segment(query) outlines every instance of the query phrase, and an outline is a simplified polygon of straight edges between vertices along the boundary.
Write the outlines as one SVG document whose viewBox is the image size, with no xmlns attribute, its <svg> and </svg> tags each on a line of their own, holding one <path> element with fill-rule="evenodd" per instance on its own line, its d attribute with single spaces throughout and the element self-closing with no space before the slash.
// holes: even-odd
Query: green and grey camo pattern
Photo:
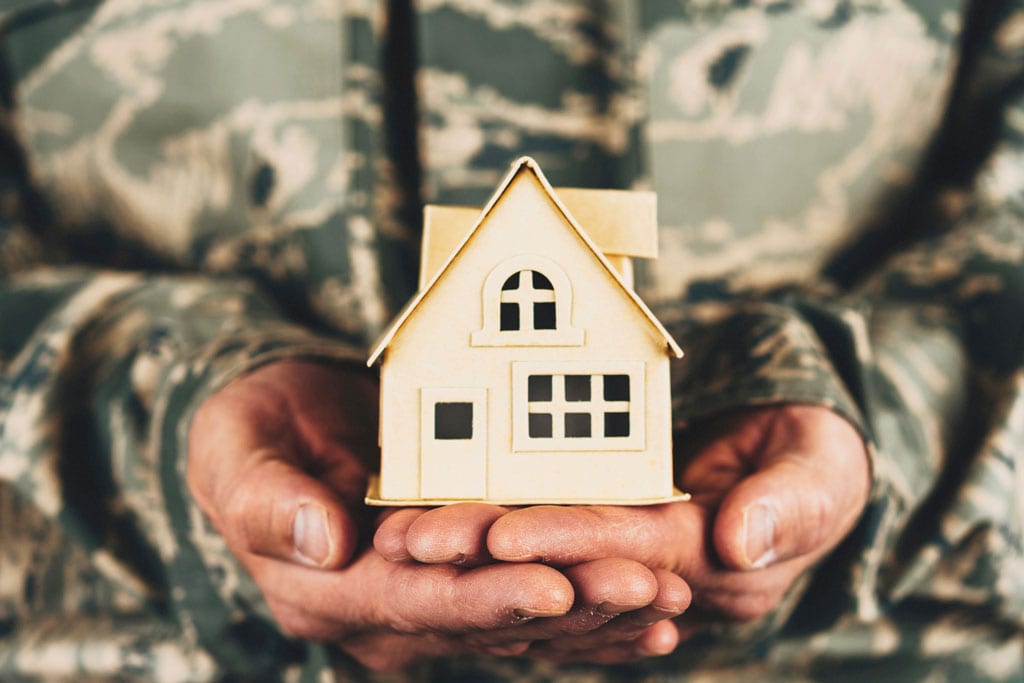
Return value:
<svg viewBox="0 0 1024 683">
<path fill-rule="evenodd" d="M 414 290 L 421 202 L 481 203 L 515 156 L 532 154 L 556 185 L 651 188 L 659 193 L 662 257 L 638 272 L 639 289 L 689 352 L 675 370 L 678 429 L 736 407 L 791 400 L 831 406 L 857 424 L 872 444 L 875 487 L 858 529 L 771 616 L 755 624 L 715 627 L 671 656 L 631 667 L 552 667 L 523 660 L 462 658 L 425 664 L 387 680 L 647 681 L 1021 681 L 1024 675 L 1024 4 L 1018 0 L 423 0 L 417 3 L 327 0 L 6 0 L 0 4 L 0 586 L 0 680 L 273 680 L 372 679 L 333 650 L 281 637 L 253 584 L 189 498 L 183 479 L 185 433 L 193 407 L 234 376 L 281 357 L 302 356 L 343 363 L 358 357 Z"/>
</svg>

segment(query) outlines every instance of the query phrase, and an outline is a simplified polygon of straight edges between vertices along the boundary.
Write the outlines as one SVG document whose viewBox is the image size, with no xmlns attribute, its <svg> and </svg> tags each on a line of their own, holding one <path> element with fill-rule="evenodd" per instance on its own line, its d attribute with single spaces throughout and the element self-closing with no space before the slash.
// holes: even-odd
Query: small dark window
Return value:
<svg viewBox="0 0 1024 683">
<path fill-rule="evenodd" d="M 552 438 L 552 418 L 551 414 L 543 413 L 530 413 L 528 428 L 530 438 Z"/>
<path fill-rule="evenodd" d="M 629 375 L 604 375 L 603 380 L 603 395 L 605 401 L 626 401 L 630 400 L 629 379 Z"/>
<path fill-rule="evenodd" d="M 623 412 L 617 412 L 615 413 L 604 413 L 604 437 L 629 437 L 629 413 Z"/>
<path fill-rule="evenodd" d="M 453 440 L 472 439 L 473 404 L 468 402 L 453 402 L 449 403 L 435 403 L 435 415 L 434 436 L 435 440 Z"/>
<path fill-rule="evenodd" d="M 552 375 L 530 375 L 528 378 L 528 401 L 552 401 Z"/>
<path fill-rule="evenodd" d="M 556 329 L 556 307 L 554 302 L 536 302 L 533 304 L 534 310 L 534 329 L 539 330 L 552 330 Z"/>
<path fill-rule="evenodd" d="M 519 285 L 519 272 L 516 272 L 506 279 L 502 287 L 502 291 L 506 291 L 518 289 Z"/>
<path fill-rule="evenodd" d="M 568 438 L 587 438 L 591 436 L 591 415 L 588 413 L 565 413 L 565 436 Z"/>
<path fill-rule="evenodd" d="M 565 381 L 565 401 L 587 402 L 591 400 L 591 375 L 566 375 L 564 379 Z"/>
<path fill-rule="evenodd" d="M 518 304 L 514 303 L 508 303 L 502 302 L 500 305 L 500 330 L 505 331 L 514 331 L 520 329 L 520 312 Z"/>
<path fill-rule="evenodd" d="M 553 286 L 549 279 L 541 273 L 536 271 L 530 271 L 532 274 L 532 284 L 534 289 L 541 290 L 553 290 Z"/>
</svg>

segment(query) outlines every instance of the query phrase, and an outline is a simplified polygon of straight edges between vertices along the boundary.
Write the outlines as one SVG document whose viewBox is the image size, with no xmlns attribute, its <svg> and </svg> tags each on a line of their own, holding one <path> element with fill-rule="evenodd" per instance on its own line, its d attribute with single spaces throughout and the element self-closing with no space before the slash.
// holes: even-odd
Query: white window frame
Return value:
<svg viewBox="0 0 1024 683">
<path fill-rule="evenodd" d="M 482 328 L 471 333 L 471 345 L 476 347 L 503 346 L 583 346 L 585 332 L 572 326 L 573 292 L 570 280 L 562 269 L 552 260 L 539 255 L 525 254 L 507 259 L 494 268 L 485 279 L 482 292 Z M 553 286 L 554 294 L 556 330 L 500 330 L 500 311 L 502 287 L 512 275 L 522 271 L 535 271 L 545 276 Z"/>
<path fill-rule="evenodd" d="M 514 452 L 636 451 L 645 451 L 645 426 L 646 422 L 645 403 L 645 365 L 643 361 L 549 361 L 545 362 L 512 362 L 512 439 Z M 529 422 L 530 404 L 528 390 L 528 378 L 533 375 L 551 375 L 553 379 L 551 408 L 553 423 L 567 412 L 590 412 L 592 434 L 599 429 L 601 436 L 581 437 L 554 436 L 563 430 L 553 428 L 553 436 L 536 438 L 529 436 Z M 625 375 L 629 377 L 630 397 L 628 403 L 629 435 L 624 437 L 603 437 L 603 415 L 607 412 L 622 412 L 615 410 L 605 410 L 609 405 L 597 391 L 603 384 L 594 380 L 596 375 Z M 591 400 L 587 402 L 564 401 L 564 379 L 559 382 L 558 377 L 566 375 L 587 375 L 591 377 Z"/>
</svg>

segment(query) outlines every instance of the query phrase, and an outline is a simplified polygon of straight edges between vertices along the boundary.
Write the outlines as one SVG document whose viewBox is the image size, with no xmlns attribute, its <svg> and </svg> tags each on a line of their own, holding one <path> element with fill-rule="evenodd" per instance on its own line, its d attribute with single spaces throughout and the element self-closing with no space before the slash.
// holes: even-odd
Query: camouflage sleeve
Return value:
<svg viewBox="0 0 1024 683">
<path fill-rule="evenodd" d="M 964 38 L 964 53 L 943 126 L 903 211 L 874 231 L 867 232 L 831 263 L 823 291 L 775 293 L 737 304 L 735 294 L 708 289 L 678 309 L 677 330 L 691 355 L 679 365 L 677 407 L 682 421 L 750 404 L 792 401 L 828 405 L 857 422 L 869 441 L 873 465 L 873 489 L 861 523 L 844 544 L 759 631 L 804 644 L 798 659 L 823 678 L 831 661 L 843 661 L 856 646 L 889 665 L 871 671 L 900 671 L 899 680 L 1020 680 L 1020 632 L 1024 625 L 1024 311 L 1024 104 L 1019 99 L 1024 82 L 1024 15 L 1020 3 L 980 4 Z"/>
<path fill-rule="evenodd" d="M 26 229 L 15 164 L 4 164 L 6 190 L 0 234 L 0 678 L 7 680 L 114 678 L 208 680 L 224 669 L 251 676 L 301 657 L 303 648 L 283 639 L 262 607 L 261 595 L 191 499 L 184 480 L 188 425 L 193 410 L 207 395 L 244 372 L 285 357 L 304 357 L 330 362 L 363 361 L 362 347 L 323 338 L 287 320 L 253 284 L 242 279 L 162 275 L 47 264 L 55 256 L 33 230 Z"/>
<path fill-rule="evenodd" d="M 357 291 L 348 278 L 363 263 L 373 271 L 375 223 L 360 213 L 335 210 L 364 180 L 357 157 L 375 165 L 372 133 L 361 157 L 342 145 L 375 110 L 336 77 L 347 66 L 338 44 L 376 54 L 369 21 L 375 3 L 221 3 L 168 3 L 161 5 L 47 1 L 9 3 L 0 10 L 0 680 L 213 680 L 221 676 L 276 679 L 281 666 L 322 656 L 312 645 L 285 640 L 276 628 L 256 587 L 190 497 L 183 478 L 189 417 L 209 393 L 256 367 L 288 356 L 343 363 L 366 355 L 352 309 L 365 302 L 377 280 Z M 63 197 L 42 171 L 55 138 L 45 122 L 67 121 L 57 146 L 79 151 L 107 121 L 130 128 L 123 104 L 137 93 L 102 90 L 118 79 L 96 72 L 100 54 L 113 55 L 105 66 L 137 68 L 145 88 L 159 82 L 160 101 L 145 100 L 162 124 L 138 126 L 138 159 L 154 159 L 174 146 L 165 141 L 187 125 L 214 131 L 226 150 L 212 181 L 205 166 L 216 143 L 199 143 L 194 157 L 206 171 L 182 163 L 177 169 L 189 188 L 177 194 L 177 180 L 112 164 L 109 189 L 92 194 L 98 212 L 70 216 L 83 199 L 82 183 Z M 338 327 L 330 338 L 310 332 L 309 302 L 319 291 L 332 308 Z M 288 187 L 280 204 L 316 229 L 268 229 L 287 221 L 266 206 L 274 182 Z M 86 162 L 67 174 L 95 187 L 104 183 L 96 153 L 85 153 Z M 140 194 L 139 213 L 102 210 L 123 201 L 143 175 L 154 183 Z M 161 240 L 186 231 L 175 259 L 162 250 Z M 290 75 L 315 73 L 310 89 L 288 88 Z M 375 72 L 354 57 L 351 72 L 371 83 Z M 204 76 L 218 71 L 219 78 L 195 79 L 195 58 L 204 59 Z M 145 239 L 123 226 L 129 213 L 145 231 Z M 347 219 L 358 226 L 365 241 L 348 240 Z M 352 102 L 354 124 L 345 128 L 343 100 Z M 257 45 L 260 66 L 237 45 Z M 174 211 L 195 200 L 196 213 L 183 218 Z M 182 109 L 178 92 L 192 103 Z"/>
<path fill-rule="evenodd" d="M 43 517 L 39 527 L 56 526 L 86 554 L 97 575 L 91 580 L 115 586 L 105 605 L 95 596 L 92 611 L 104 618 L 163 615 L 152 622 L 163 629 L 169 657 L 185 674 L 211 665 L 197 644 L 242 673 L 276 665 L 285 647 L 267 614 L 259 615 L 260 595 L 190 498 L 183 480 L 190 413 L 209 393 L 249 369 L 285 357 L 303 356 L 335 362 L 355 359 L 362 352 L 316 336 L 284 320 L 250 284 L 240 281 L 60 269 L 36 270 L 8 279 L 0 288 L 1 345 L 4 352 L 0 378 L 0 483 Z M 0 598 L 0 619 L 12 619 L 4 639 L 31 642 L 41 624 L 64 617 L 60 605 L 38 610 L 23 587 L 46 580 L 45 590 L 52 594 L 77 591 L 72 575 L 56 572 L 62 554 L 17 556 L 32 539 L 17 538 L 18 530 L 6 527 L 1 563 L 5 580 Z M 17 662 L 0 657 L 0 672 L 41 670 L 56 673 L 47 651 L 37 651 L 40 661 L 29 661 L 33 648 L 16 648 Z M 129 664 L 132 645 L 113 660 L 97 661 L 97 675 L 112 675 Z M 89 643 L 50 624 L 46 641 Z M 147 659 L 153 656 L 153 643 L 134 643 Z M 68 621 L 68 628 L 82 630 L 82 621 Z"/>
</svg>

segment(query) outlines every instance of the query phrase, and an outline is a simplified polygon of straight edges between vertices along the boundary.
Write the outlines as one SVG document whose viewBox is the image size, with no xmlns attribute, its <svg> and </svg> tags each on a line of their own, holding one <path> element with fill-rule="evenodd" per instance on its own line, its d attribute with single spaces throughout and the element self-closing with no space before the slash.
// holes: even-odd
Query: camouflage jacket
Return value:
<svg viewBox="0 0 1024 683">
<path fill-rule="evenodd" d="M 740 406 L 787 400 L 831 406 L 857 424 L 873 445 L 873 495 L 856 531 L 763 622 L 714 630 L 667 657 L 631 667 L 557 669 L 520 660 L 461 659 L 426 664 L 407 672 L 411 679 L 458 680 L 1021 680 L 1024 601 L 1024 105 L 1024 4 L 1019 0 L 423 0 L 419 3 L 327 0 L 5 0 L 0 9 L 0 680 L 360 679 L 368 675 L 327 648 L 282 638 L 254 586 L 190 499 L 183 478 L 185 435 L 193 407 L 234 376 L 277 358 L 303 356 L 343 363 L 357 357 L 414 290 L 421 202 L 481 203 L 514 157 L 532 154 L 556 185 L 654 188 L 659 194 L 662 257 L 638 272 L 638 287 L 689 353 L 675 370 L 677 424 Z"/>
</svg>

